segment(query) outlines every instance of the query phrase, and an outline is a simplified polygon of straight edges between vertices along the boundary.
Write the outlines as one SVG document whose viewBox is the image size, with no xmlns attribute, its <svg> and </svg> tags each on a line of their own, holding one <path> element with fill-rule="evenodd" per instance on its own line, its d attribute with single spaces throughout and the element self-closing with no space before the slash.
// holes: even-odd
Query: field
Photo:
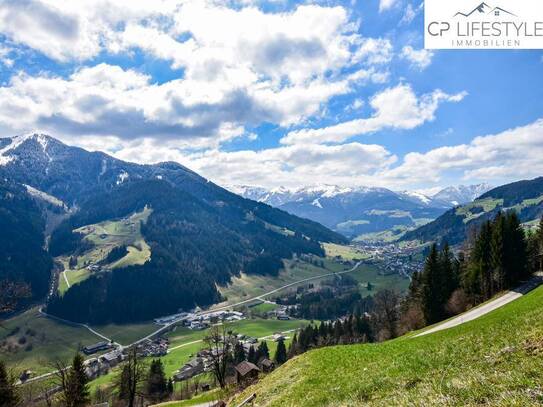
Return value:
<svg viewBox="0 0 543 407">
<path fill-rule="evenodd" d="M 340 245 L 331 243 L 323 243 L 323 247 L 325 251 L 327 257 L 336 257 L 338 256 L 345 260 L 352 260 L 356 259 L 360 260 L 364 259 L 368 257 L 363 251 L 355 247 L 351 246 Z"/>
<path fill-rule="evenodd" d="M 340 271 L 350 268 L 350 266 L 343 265 L 329 259 L 318 259 L 323 261 L 324 267 L 317 266 L 298 259 L 284 261 L 285 267 L 277 277 L 241 274 L 241 277 L 232 277 L 232 283 L 225 287 L 218 287 L 221 294 L 228 299 L 224 302 L 216 305 L 216 307 L 239 302 L 265 293 L 282 286 L 292 283 L 296 281 Z"/>
<path fill-rule="evenodd" d="M 39 374 L 51 371 L 51 364 L 58 359 L 65 361 L 73 357 L 79 347 L 103 340 L 82 327 L 72 326 L 58 322 L 45 317 L 38 312 L 37 307 L 2 323 L 4 327 L 0 327 L 0 358 L 17 371 L 28 369 L 32 370 L 35 374 Z"/>
<path fill-rule="evenodd" d="M 390 405 L 453 405 L 534 406 L 543 404 L 543 317 L 543 286 L 525 296 L 485 316 L 454 328 L 418 338 L 402 337 L 386 343 L 330 347 L 308 352 L 292 360 L 266 377 L 256 385 L 245 390 L 232 404 L 236 405 L 251 393 L 256 393 L 259 406 L 331 405 L 335 406 Z"/>
<path fill-rule="evenodd" d="M 122 345 L 128 345 L 146 336 L 159 329 L 161 327 L 151 322 L 146 323 L 125 324 L 121 325 L 113 324 L 98 326 L 93 326 L 91 327 L 101 334 Z"/>
<path fill-rule="evenodd" d="M 107 221 L 79 228 L 75 230 L 85 235 L 84 239 L 92 243 L 92 248 L 76 258 L 77 263 L 73 269 L 68 268 L 70 256 L 61 256 L 56 259 L 63 264 L 65 271 L 59 276 L 59 291 L 62 295 L 71 285 L 76 284 L 88 278 L 91 274 L 87 266 L 101 263 L 114 247 L 127 246 L 128 253 L 122 258 L 106 266 L 111 269 L 145 263 L 151 256 L 150 248 L 141 234 L 140 222 L 145 222 L 153 210 L 146 208 L 144 210 L 117 221 Z"/>
<path fill-rule="evenodd" d="M 360 288 L 362 295 L 372 295 L 385 288 L 397 290 L 401 292 L 406 291 L 410 284 L 410 280 L 401 276 L 398 274 L 384 275 L 380 274 L 378 269 L 375 265 L 361 264 L 358 269 L 348 275 L 356 279 L 361 284 L 361 288 Z M 367 283 L 370 282 L 372 287 L 371 291 L 367 291 Z"/>
</svg>

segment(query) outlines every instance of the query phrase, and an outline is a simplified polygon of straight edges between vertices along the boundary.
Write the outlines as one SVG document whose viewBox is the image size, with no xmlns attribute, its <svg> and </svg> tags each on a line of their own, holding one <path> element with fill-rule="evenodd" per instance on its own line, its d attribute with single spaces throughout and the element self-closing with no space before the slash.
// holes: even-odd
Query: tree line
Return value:
<svg viewBox="0 0 543 407">
<path fill-rule="evenodd" d="M 541 269 L 541 260 L 543 252 L 543 218 L 535 233 L 526 233 L 521 225 L 517 215 L 513 210 L 505 213 L 499 212 L 494 219 L 484 222 L 478 231 L 465 243 L 465 249 L 455 257 L 446 243 L 439 247 L 435 244 L 431 246 L 423 271 L 413 274 L 408 294 L 402 306 L 402 316 L 405 329 L 414 329 L 443 320 L 491 298 L 500 292 L 514 287 L 528 278 L 534 272 Z"/>
</svg>

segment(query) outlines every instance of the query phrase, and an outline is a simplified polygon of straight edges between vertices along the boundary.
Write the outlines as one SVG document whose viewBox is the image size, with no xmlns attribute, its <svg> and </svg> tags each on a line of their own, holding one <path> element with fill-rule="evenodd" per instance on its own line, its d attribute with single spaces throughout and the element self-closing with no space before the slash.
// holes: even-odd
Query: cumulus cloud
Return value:
<svg viewBox="0 0 543 407">
<path fill-rule="evenodd" d="M 498 134 L 476 137 L 468 144 L 440 147 L 424 153 L 414 152 L 407 154 L 400 165 L 383 173 L 384 178 L 399 183 L 415 183 L 438 182 L 443 175 L 458 172 L 467 182 L 477 181 L 510 180 L 540 176 L 543 172 L 543 161 L 541 157 L 543 153 L 543 119 L 539 119 L 534 123 L 524 126 L 511 129 Z"/>
<path fill-rule="evenodd" d="M 55 0 L 8 0 L 0 4 L 0 31 L 15 44 L 22 44 L 61 62 L 89 60 L 102 52 L 126 54 L 136 49 L 170 63 L 180 72 L 178 78 L 158 84 L 145 74 L 111 65 L 83 66 L 67 78 L 45 73 L 30 76 L 23 73 L 15 74 L 7 84 L 0 88 L 0 128 L 17 131 L 39 128 L 55 134 L 73 135 L 115 136 L 123 139 L 150 137 L 165 139 L 175 138 L 196 147 L 212 147 L 245 134 L 245 129 L 267 122 L 285 127 L 301 123 L 325 111 L 325 105 L 332 97 L 352 92 L 354 87 L 370 82 L 383 83 L 388 80 L 387 64 L 392 60 L 392 46 L 388 40 L 361 37 L 357 32 L 358 26 L 343 7 L 325 7 L 317 5 L 303 5 L 281 13 L 265 12 L 255 6 L 230 8 L 224 2 L 168 0 L 134 3 L 127 0 L 65 1 Z"/>
<path fill-rule="evenodd" d="M 434 55 L 434 52 L 424 49 L 416 50 L 411 46 L 407 45 L 402 48 L 401 57 L 406 60 L 410 62 L 411 66 L 422 71 L 428 67 L 431 63 Z"/>
<path fill-rule="evenodd" d="M 277 89 L 270 85 L 262 82 L 250 84 L 245 88 L 226 82 L 220 87 L 203 80 L 178 79 L 161 84 L 152 83 L 149 76 L 115 66 L 102 64 L 92 67 L 82 68 L 67 78 L 51 76 L 40 76 L 36 77 L 20 74 L 13 77 L 8 85 L 0 88 L 0 123 L 16 131 L 23 131 L 38 127 L 53 134 L 76 135 L 109 135 L 127 139 L 145 137 L 166 138 L 177 138 L 193 145 L 196 138 L 209 147 L 244 134 L 244 126 L 268 121 L 287 125 L 317 112 L 323 101 L 336 94 L 348 91 L 348 81 L 326 82 L 318 79 L 303 85 L 294 85 Z"/>
<path fill-rule="evenodd" d="M 155 162 L 167 159 L 177 161 L 202 174 L 213 181 L 223 184 L 252 184 L 270 186 L 284 185 L 289 186 L 299 186 L 305 183 L 320 183 L 324 182 L 340 184 L 361 185 L 372 183 L 374 175 L 390 166 L 397 158 L 382 146 L 351 143 L 333 146 L 317 145 L 306 145 L 286 146 L 256 151 L 247 150 L 231 152 L 226 152 L 215 149 L 189 154 L 171 145 L 155 145 L 152 140 L 148 140 L 143 154 L 140 148 L 125 147 L 115 153 L 117 157 L 129 160 L 139 159 L 144 162 Z"/>
<path fill-rule="evenodd" d="M 284 144 L 307 143 L 339 143 L 355 136 L 374 132 L 389 128 L 394 129 L 412 129 L 435 119 L 435 113 L 442 102 L 459 102 L 466 96 L 465 92 L 454 94 L 448 94 L 440 90 L 418 97 L 409 84 L 400 84 L 395 87 L 389 88 L 373 96 L 370 101 L 370 105 L 375 112 L 370 118 L 352 120 L 328 127 L 316 129 L 303 129 L 290 132 L 280 142 Z"/>
</svg>

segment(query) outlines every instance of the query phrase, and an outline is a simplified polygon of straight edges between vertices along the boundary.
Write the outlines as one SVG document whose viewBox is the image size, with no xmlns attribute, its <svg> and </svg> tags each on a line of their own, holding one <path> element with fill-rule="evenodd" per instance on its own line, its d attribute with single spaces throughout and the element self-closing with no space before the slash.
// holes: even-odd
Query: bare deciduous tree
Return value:
<svg viewBox="0 0 543 407">
<path fill-rule="evenodd" d="M 210 330 L 208 335 L 203 339 L 210 354 L 214 376 L 222 389 L 226 386 L 226 376 L 229 363 L 231 363 L 232 359 L 231 355 L 235 341 L 235 337 L 232 333 L 228 331 L 227 327 L 224 323 L 222 326 L 213 326 Z"/>
<path fill-rule="evenodd" d="M 387 289 L 378 292 L 374 297 L 374 314 L 376 326 L 376 331 L 382 340 L 393 338 L 397 336 L 397 332 L 400 309 L 400 296 L 396 291 Z"/>
<path fill-rule="evenodd" d="M 142 397 L 140 390 L 142 384 L 145 379 L 146 369 L 146 365 L 139 359 L 135 346 L 129 350 L 129 351 L 127 360 L 118 379 L 117 385 L 119 392 L 119 397 L 126 402 L 128 407 L 135 407 L 137 396 Z"/>
</svg>

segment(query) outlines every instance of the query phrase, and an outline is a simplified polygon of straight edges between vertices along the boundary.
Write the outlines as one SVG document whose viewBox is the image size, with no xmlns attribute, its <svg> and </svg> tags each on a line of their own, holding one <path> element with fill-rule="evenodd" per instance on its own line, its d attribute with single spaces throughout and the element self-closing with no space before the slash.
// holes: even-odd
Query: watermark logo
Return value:
<svg viewBox="0 0 543 407">
<path fill-rule="evenodd" d="M 430 49 L 543 49 L 543 0 L 501 0 L 500 4 L 494 4 L 490 2 L 479 2 L 471 0 L 425 0 L 425 48 Z"/>
</svg>

